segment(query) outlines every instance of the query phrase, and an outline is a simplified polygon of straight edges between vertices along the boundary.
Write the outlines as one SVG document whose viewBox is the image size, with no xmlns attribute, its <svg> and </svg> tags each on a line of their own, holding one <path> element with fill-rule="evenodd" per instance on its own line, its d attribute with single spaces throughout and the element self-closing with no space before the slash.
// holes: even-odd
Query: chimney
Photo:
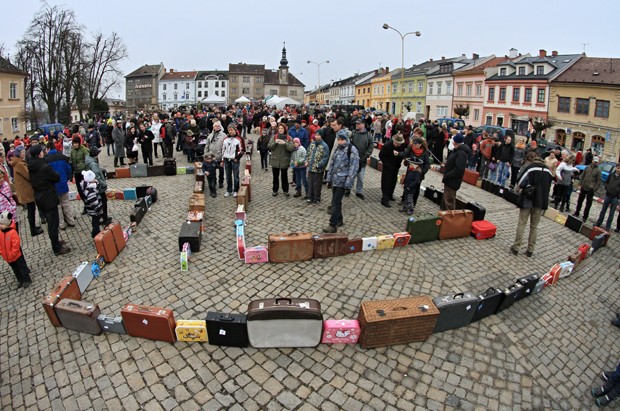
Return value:
<svg viewBox="0 0 620 411">
<path fill-rule="evenodd" d="M 479 59 L 479 54 L 473 53 L 472 55 L 472 59 L 475 60 Z"/>
<path fill-rule="evenodd" d="M 430 57 L 429 62 L 433 62 L 433 59 L 431 58 Z"/>
<path fill-rule="evenodd" d="M 547 54 L 546 50 L 542 49 L 540 49 L 539 52 L 539 56 L 540 58 L 544 58 L 548 55 Z"/>
<path fill-rule="evenodd" d="M 390 67 L 386 66 L 385 71 L 386 74 L 389 73 L 389 68 Z"/>
<path fill-rule="evenodd" d="M 555 57 L 559 54 L 558 53 L 557 51 L 552 51 L 552 56 Z"/>
<path fill-rule="evenodd" d="M 441 60 L 445 60 L 445 56 L 443 56 L 442 55 Z"/>
<path fill-rule="evenodd" d="M 374 71 L 375 75 L 378 75 L 379 72 L 378 69 L 375 69 Z"/>
<path fill-rule="evenodd" d="M 511 59 L 516 58 L 518 54 L 518 50 L 514 48 L 511 48 L 509 51 L 509 56 Z"/>
<path fill-rule="evenodd" d="M 170 69 L 170 74 L 173 74 L 174 73 L 174 69 Z"/>
</svg>

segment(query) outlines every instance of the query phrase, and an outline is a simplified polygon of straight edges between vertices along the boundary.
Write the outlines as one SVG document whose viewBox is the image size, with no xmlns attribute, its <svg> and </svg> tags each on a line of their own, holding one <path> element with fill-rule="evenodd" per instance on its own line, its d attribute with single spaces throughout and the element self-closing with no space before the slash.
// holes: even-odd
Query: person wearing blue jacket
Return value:
<svg viewBox="0 0 620 411">
<path fill-rule="evenodd" d="M 298 118 L 295 122 L 294 126 L 289 129 L 288 133 L 292 140 L 298 137 L 302 146 L 307 149 L 310 143 L 308 132 L 305 128 L 301 126 L 301 122 Z"/>
<path fill-rule="evenodd" d="M 57 151 L 53 142 L 47 142 L 47 155 L 45 158 L 46 162 L 59 174 L 60 180 L 55 185 L 59 198 L 60 202 L 58 206 L 59 220 L 59 229 L 65 230 L 66 226 L 73 227 L 75 226 L 75 214 L 73 208 L 70 203 L 68 181 L 73 177 L 72 168 L 68 157 Z"/>
</svg>

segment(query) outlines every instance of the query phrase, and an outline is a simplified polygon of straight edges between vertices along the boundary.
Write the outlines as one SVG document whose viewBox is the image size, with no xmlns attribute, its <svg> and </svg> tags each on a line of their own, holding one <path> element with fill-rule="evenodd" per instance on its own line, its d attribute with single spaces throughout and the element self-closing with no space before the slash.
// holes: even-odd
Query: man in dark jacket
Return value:
<svg viewBox="0 0 620 411">
<path fill-rule="evenodd" d="M 530 221 L 530 230 L 526 255 L 531 258 L 535 247 L 537 235 L 537 227 L 544 210 L 548 208 L 550 186 L 553 180 L 553 174 L 547 167 L 542 159 L 534 152 L 529 152 L 526 157 L 525 163 L 518 177 L 518 181 L 517 186 L 520 191 L 517 207 L 519 208 L 519 220 L 516 232 L 515 240 L 510 249 L 513 254 L 517 256 L 523 239 L 525 227 L 529 218 Z"/>
<path fill-rule="evenodd" d="M 601 171 L 598 167 L 599 157 L 595 155 L 591 164 L 585 168 L 580 177 L 581 186 L 579 195 L 578 197 L 576 210 L 573 215 L 578 218 L 579 217 L 581 208 L 585 198 L 586 202 L 583 217 L 583 222 L 587 220 L 593 200 L 594 193 L 597 191 L 601 184 L 602 179 L 602 175 Z"/>
<path fill-rule="evenodd" d="M 610 231 L 615 211 L 617 207 L 620 194 L 620 163 L 616 163 L 615 171 L 610 172 L 607 183 L 605 184 L 606 192 L 602 208 L 597 221 L 596 226 L 602 226 L 608 207 L 610 209 L 605 228 L 608 231 Z"/>
<path fill-rule="evenodd" d="M 405 141 L 401 134 L 397 134 L 396 136 L 385 143 L 379 153 L 379 158 L 383 164 L 383 167 L 381 175 L 381 188 L 382 194 L 381 203 L 384 207 L 391 208 L 389 201 L 396 201 L 393 196 L 398 177 L 398 173 L 403 159 L 399 156 L 394 155 L 394 151 L 401 152 L 405 151 Z"/>
<path fill-rule="evenodd" d="M 67 157 L 57 151 L 53 142 L 47 142 L 47 155 L 45 158 L 46 163 L 50 165 L 58 174 L 60 177 L 59 181 L 55 184 L 56 191 L 59 197 L 60 203 L 58 207 L 59 219 L 59 229 L 64 230 L 66 226 L 73 227 L 75 226 L 75 218 L 74 211 L 69 199 L 69 192 L 68 181 L 72 180 L 71 166 Z"/>
<path fill-rule="evenodd" d="M 444 184 L 444 192 L 441 207 L 442 210 L 456 210 L 456 193 L 460 188 L 471 151 L 468 146 L 464 144 L 464 137 L 459 133 L 453 137 L 453 143 L 455 148 L 448 157 L 446 161 L 444 175 L 442 181 Z"/>
<path fill-rule="evenodd" d="M 35 201 L 38 208 L 43 212 L 47 222 L 48 228 L 48 233 L 55 256 L 69 253 L 71 250 L 60 241 L 58 236 L 59 222 L 58 208 L 59 198 L 55 186 L 56 183 L 60 181 L 60 176 L 50 165 L 45 162 L 44 156 L 45 154 L 41 145 L 35 145 L 30 150 L 31 160 L 28 165 L 31 183 L 35 194 Z"/>
<path fill-rule="evenodd" d="M 511 137 L 506 135 L 504 142 L 500 146 L 498 152 L 498 156 L 499 164 L 498 162 L 497 182 L 500 186 L 504 186 L 511 169 L 511 165 L 514 158 L 514 147 L 512 144 Z"/>
<path fill-rule="evenodd" d="M 363 193 L 364 177 L 367 163 L 367 159 L 371 156 L 374 147 L 373 138 L 365 127 L 365 124 L 361 118 L 358 118 L 355 123 L 356 130 L 351 134 L 351 143 L 356 147 L 360 157 L 360 163 L 356 178 L 356 196 L 363 200 L 365 197 Z"/>
<path fill-rule="evenodd" d="M 94 124 L 89 124 L 88 127 L 88 133 L 85 139 L 85 143 L 87 143 L 89 147 L 96 147 L 100 148 L 101 146 L 101 137 L 100 132 L 94 129 Z"/>
</svg>

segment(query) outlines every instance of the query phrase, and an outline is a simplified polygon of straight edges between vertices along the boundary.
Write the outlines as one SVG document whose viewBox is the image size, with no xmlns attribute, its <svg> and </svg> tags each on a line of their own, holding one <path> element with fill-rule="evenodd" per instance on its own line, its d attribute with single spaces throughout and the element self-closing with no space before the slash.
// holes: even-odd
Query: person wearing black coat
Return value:
<svg viewBox="0 0 620 411">
<path fill-rule="evenodd" d="M 45 153 L 42 145 L 35 145 L 30 148 L 31 159 L 28 165 L 30 181 L 34 191 L 36 205 L 46 218 L 48 229 L 48 235 L 55 255 L 67 254 L 71 250 L 59 241 L 59 221 L 58 206 L 60 202 L 58 194 L 56 190 L 55 183 L 60 182 L 60 176 L 44 159 Z"/>
<path fill-rule="evenodd" d="M 403 203 L 401 212 L 405 212 L 409 215 L 412 215 L 418 200 L 421 184 L 430 167 L 430 155 L 425 140 L 414 132 L 414 136 L 411 141 L 411 145 L 402 153 L 399 156 L 404 158 L 407 169 L 405 176 L 403 187 Z"/>
<path fill-rule="evenodd" d="M 395 201 L 393 196 L 398 177 L 398 172 L 402 162 L 402 157 L 394 155 L 394 152 L 402 153 L 405 149 L 404 138 L 400 135 L 396 135 L 394 138 L 389 140 L 384 144 L 379 153 L 379 158 L 383 165 L 381 176 L 381 190 L 382 194 L 381 203 L 384 207 L 391 207 L 388 201 Z"/>
<path fill-rule="evenodd" d="M 153 166 L 153 145 L 154 135 L 151 130 L 147 130 L 145 123 L 140 123 L 139 128 L 138 137 L 138 141 L 140 144 L 144 163 Z"/>
<path fill-rule="evenodd" d="M 444 190 L 441 207 L 442 210 L 456 210 L 456 193 L 460 188 L 471 151 L 468 146 L 464 144 L 464 137 L 460 134 L 453 136 L 453 143 L 455 148 L 448 157 L 446 161 L 444 173 L 442 181 L 444 185 Z"/>
</svg>

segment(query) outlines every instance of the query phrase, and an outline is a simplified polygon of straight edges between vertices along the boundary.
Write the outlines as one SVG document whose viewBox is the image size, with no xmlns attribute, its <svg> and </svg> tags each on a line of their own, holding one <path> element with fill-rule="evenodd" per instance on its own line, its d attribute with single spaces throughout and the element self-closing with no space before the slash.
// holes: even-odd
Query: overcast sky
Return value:
<svg viewBox="0 0 620 411">
<path fill-rule="evenodd" d="M 142 65 L 163 62 L 167 69 L 185 70 L 216 69 L 227 70 L 229 63 L 265 64 L 267 68 L 277 69 L 281 56 L 282 42 L 286 42 L 290 70 L 310 89 L 317 86 L 317 67 L 306 62 L 330 60 L 330 64 L 321 65 L 321 84 L 382 66 L 389 66 L 391 70 L 401 66 L 401 39 L 395 31 L 381 29 L 385 22 L 404 33 L 419 30 L 422 37 L 408 36 L 405 40 L 405 67 L 427 60 L 476 53 L 481 56 L 506 54 L 512 46 L 522 53 L 537 54 L 539 49 L 556 50 L 561 54 L 581 53 L 584 49 L 589 57 L 620 57 L 619 0 L 564 1 L 546 0 L 493 1 L 489 0 L 395 1 L 324 1 L 217 1 L 109 0 L 102 2 L 87 0 L 49 0 L 49 4 L 62 5 L 75 11 L 78 20 L 88 32 L 118 33 L 127 47 L 129 56 L 121 65 L 122 71 L 127 74 Z M 5 17 L 0 28 L 0 39 L 11 52 L 43 3 L 37 0 L 20 0 L 12 11 L 5 5 Z M 110 97 L 124 96 L 124 91 L 117 89 Z"/>
</svg>

